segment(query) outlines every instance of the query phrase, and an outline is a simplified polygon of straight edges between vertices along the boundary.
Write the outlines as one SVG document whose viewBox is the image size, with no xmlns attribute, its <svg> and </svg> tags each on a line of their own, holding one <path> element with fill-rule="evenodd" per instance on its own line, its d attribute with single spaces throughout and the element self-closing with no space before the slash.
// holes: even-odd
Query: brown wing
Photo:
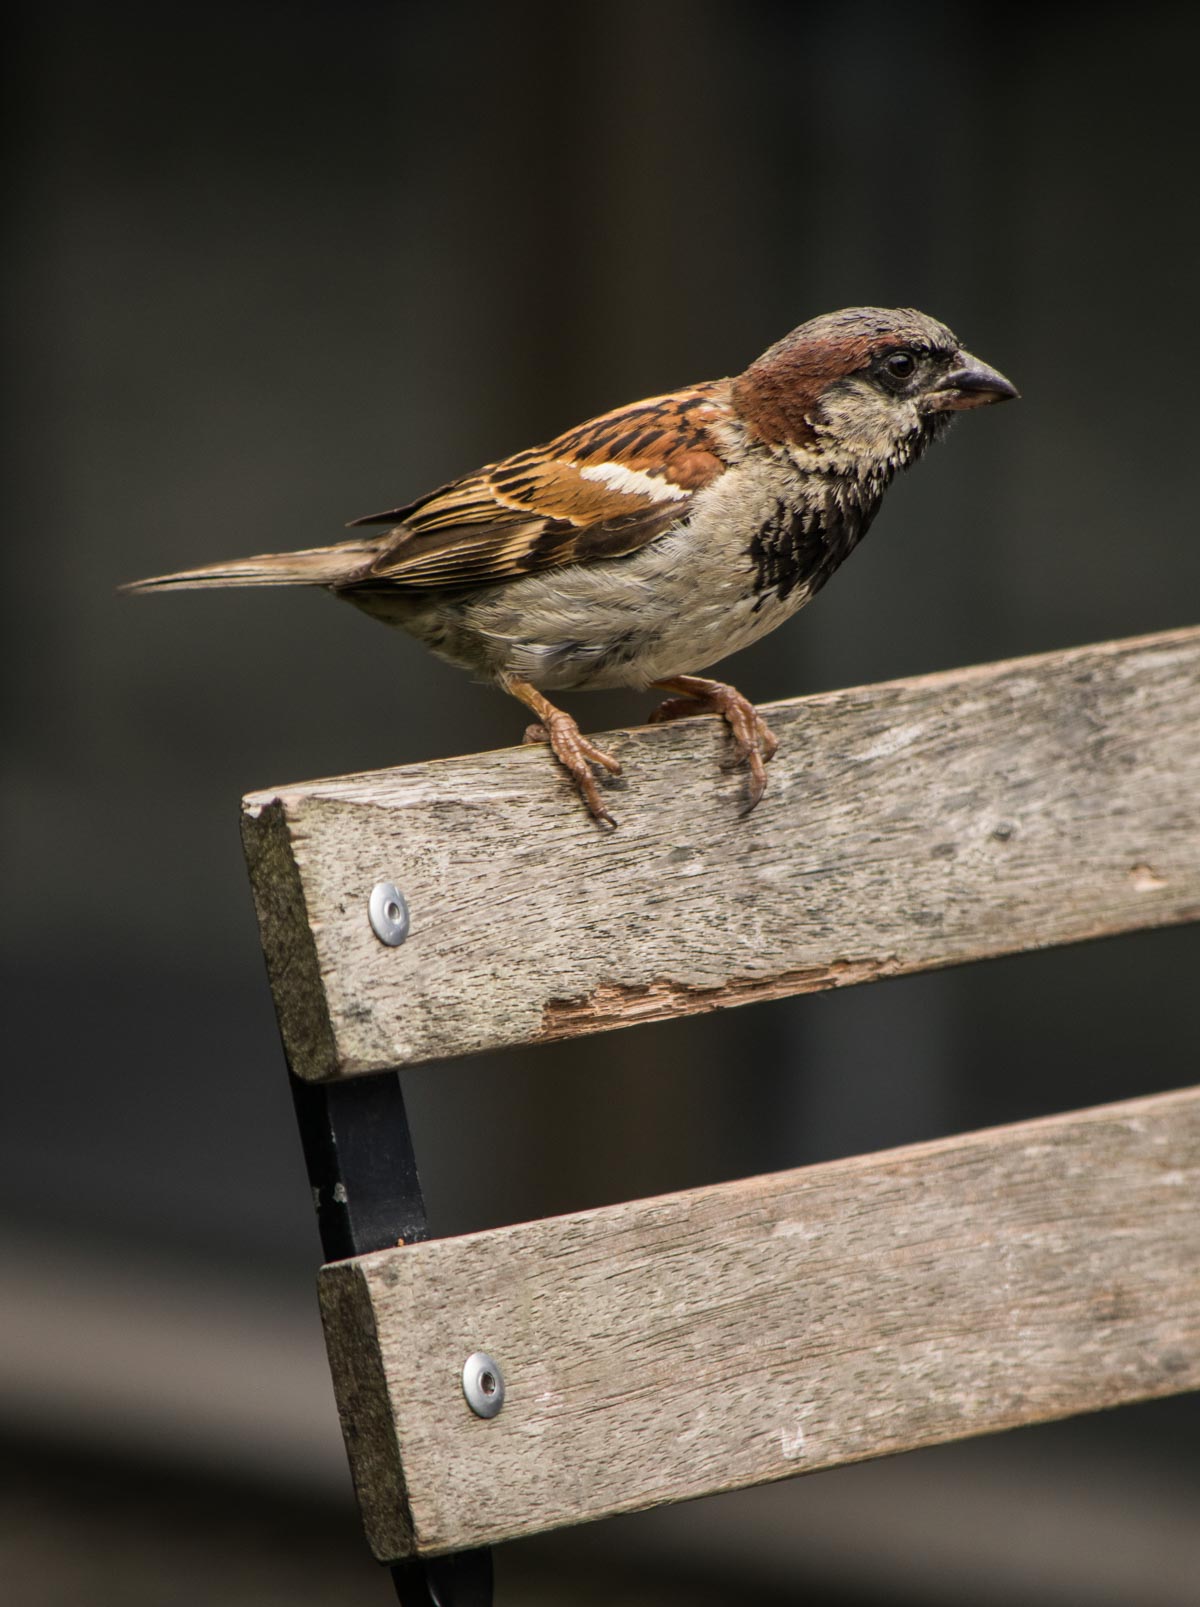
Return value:
<svg viewBox="0 0 1200 1607">
<path fill-rule="evenodd" d="M 629 554 L 683 517 L 694 494 L 726 468 L 710 429 L 725 411 L 727 384 L 718 381 L 628 406 L 595 419 L 542 446 L 518 454 L 453 483 L 408 506 L 354 521 L 355 525 L 397 521 L 372 562 L 348 583 L 354 587 L 382 584 L 430 588 L 485 584 L 551 567 Z"/>
</svg>

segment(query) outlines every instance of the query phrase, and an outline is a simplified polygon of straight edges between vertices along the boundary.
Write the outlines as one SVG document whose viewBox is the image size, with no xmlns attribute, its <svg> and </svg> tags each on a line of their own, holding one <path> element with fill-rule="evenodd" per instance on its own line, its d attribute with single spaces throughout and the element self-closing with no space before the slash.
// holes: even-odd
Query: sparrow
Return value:
<svg viewBox="0 0 1200 1607">
<path fill-rule="evenodd" d="M 948 327 L 913 309 L 866 308 L 837 311 L 798 326 L 733 378 L 703 382 L 607 412 L 551 440 L 452 481 L 406 505 L 357 519 L 347 528 L 386 527 L 333 545 L 243 558 L 130 583 L 131 591 L 246 585 L 318 585 L 390 625 L 401 626 L 437 654 L 517 698 L 535 715 L 525 740 L 547 742 L 598 824 L 615 825 L 597 786 L 597 770 L 620 775 L 618 760 L 592 743 L 547 694 L 589 688 L 658 688 L 672 695 L 650 716 L 653 721 L 711 712 L 723 718 L 732 734 L 734 761 L 748 769 L 747 814 L 761 799 L 777 741 L 750 701 L 728 684 L 696 674 L 775 629 L 812 599 L 864 536 L 895 473 L 916 460 L 959 412 L 1018 396 L 1010 381 L 963 349 Z"/>
</svg>

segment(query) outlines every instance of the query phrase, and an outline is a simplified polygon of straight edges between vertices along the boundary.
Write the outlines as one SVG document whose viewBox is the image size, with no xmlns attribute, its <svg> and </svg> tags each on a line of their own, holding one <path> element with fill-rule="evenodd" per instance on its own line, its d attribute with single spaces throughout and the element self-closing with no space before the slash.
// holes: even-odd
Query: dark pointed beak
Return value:
<svg viewBox="0 0 1200 1607">
<path fill-rule="evenodd" d="M 1020 394 L 1008 379 L 967 352 L 959 352 L 951 369 L 939 379 L 927 394 L 926 404 L 929 411 L 957 411 L 1017 398 Z"/>
</svg>

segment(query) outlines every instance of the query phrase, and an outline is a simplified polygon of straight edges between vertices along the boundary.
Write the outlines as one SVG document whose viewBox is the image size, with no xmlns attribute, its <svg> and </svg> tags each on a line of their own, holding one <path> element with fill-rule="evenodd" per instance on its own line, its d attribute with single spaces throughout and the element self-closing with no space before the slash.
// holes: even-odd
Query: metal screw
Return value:
<svg viewBox="0 0 1200 1607">
<path fill-rule="evenodd" d="M 373 887 L 369 901 L 369 918 L 373 931 L 380 941 L 388 946 L 398 946 L 404 942 L 409 933 L 410 925 L 410 914 L 404 896 L 394 884 L 387 882 L 380 882 Z"/>
<path fill-rule="evenodd" d="M 505 1383 L 500 1367 L 491 1356 L 483 1352 L 477 1352 L 469 1356 L 463 1366 L 462 1387 L 465 1398 L 472 1411 L 482 1418 L 488 1419 L 497 1415 L 501 1409 L 505 1396 Z"/>
</svg>

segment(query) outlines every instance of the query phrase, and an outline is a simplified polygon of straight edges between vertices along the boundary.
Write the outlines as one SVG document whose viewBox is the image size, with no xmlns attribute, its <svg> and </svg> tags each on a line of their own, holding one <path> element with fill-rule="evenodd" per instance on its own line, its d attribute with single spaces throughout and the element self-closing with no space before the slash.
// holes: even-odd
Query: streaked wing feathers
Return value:
<svg viewBox="0 0 1200 1607">
<path fill-rule="evenodd" d="M 372 563 L 349 580 L 348 586 L 398 585 L 426 588 L 482 585 L 548 568 L 629 554 L 667 529 L 684 515 L 694 493 L 725 470 L 711 428 L 724 411 L 727 385 L 721 381 L 641 402 L 599 417 L 541 447 L 523 452 L 443 487 L 409 506 L 354 521 L 355 525 L 397 521 Z"/>
</svg>

